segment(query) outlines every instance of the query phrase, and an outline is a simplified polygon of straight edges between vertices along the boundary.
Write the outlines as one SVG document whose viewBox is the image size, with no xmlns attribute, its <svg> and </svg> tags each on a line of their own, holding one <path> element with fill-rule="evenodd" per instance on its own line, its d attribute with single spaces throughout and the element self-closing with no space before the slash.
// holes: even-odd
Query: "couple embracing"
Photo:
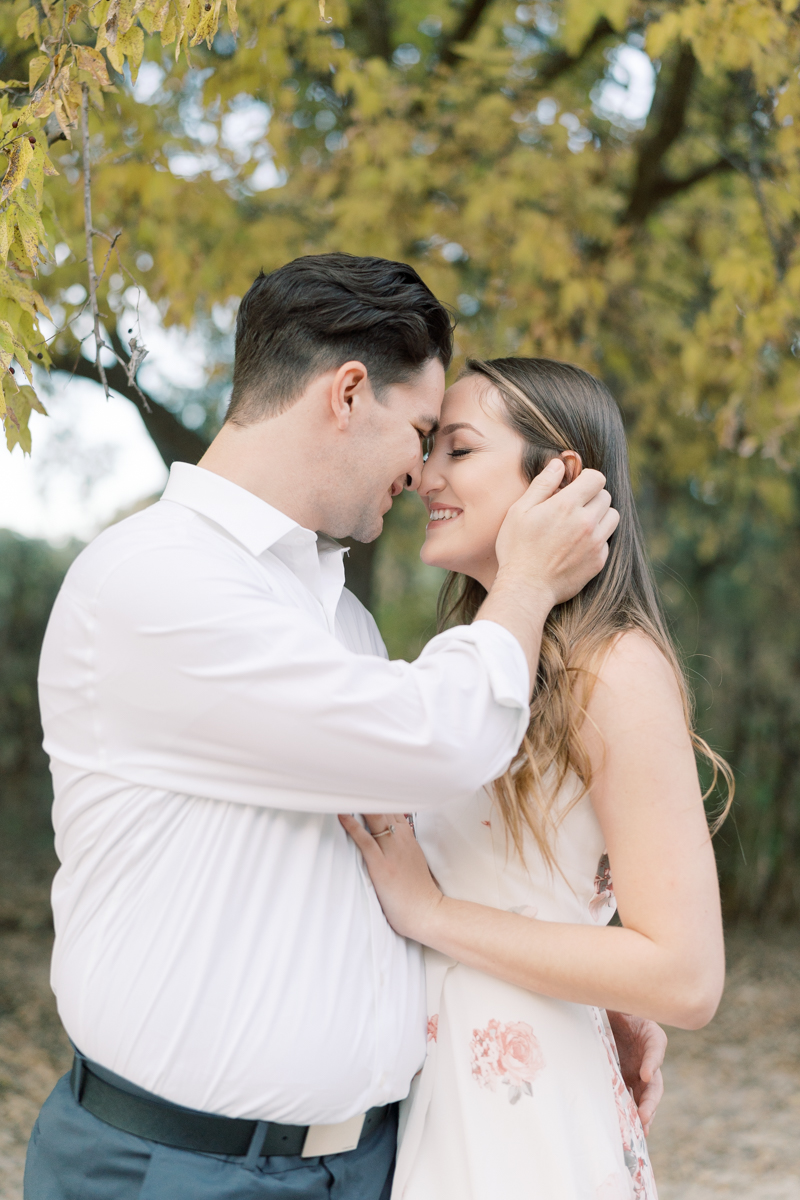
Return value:
<svg viewBox="0 0 800 1200">
<path fill-rule="evenodd" d="M 723 945 L 714 863 L 695 761 L 687 687 L 660 612 L 634 508 L 620 413 L 604 385 L 574 365 L 541 359 L 474 361 L 445 393 L 453 337 L 448 313 L 408 265 L 333 253 L 300 259 L 255 281 L 238 311 L 233 396 L 224 426 L 198 466 L 175 463 L 161 502 L 104 532 L 73 563 L 51 615 L 40 666 L 41 710 L 55 789 L 54 993 L 76 1060 L 44 1105 L 30 1139 L 25 1200 L 652 1200 L 656 1194 L 644 1136 L 660 1097 L 664 1037 L 655 1020 L 694 1029 L 712 1017 L 724 982 Z M 370 542 L 402 489 L 416 489 L 430 512 L 422 560 L 448 570 L 440 631 L 415 662 L 389 661 L 374 620 L 344 586 L 342 536 Z"/>
</svg>

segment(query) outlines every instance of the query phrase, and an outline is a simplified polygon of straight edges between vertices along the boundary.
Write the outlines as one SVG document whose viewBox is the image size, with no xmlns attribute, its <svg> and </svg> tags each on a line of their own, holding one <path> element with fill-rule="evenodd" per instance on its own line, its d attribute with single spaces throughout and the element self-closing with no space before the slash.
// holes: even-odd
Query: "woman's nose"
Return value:
<svg viewBox="0 0 800 1200">
<path fill-rule="evenodd" d="M 430 458 L 424 464 L 421 473 L 420 482 L 417 490 L 421 497 L 426 497 L 442 488 L 443 482 Z"/>
</svg>

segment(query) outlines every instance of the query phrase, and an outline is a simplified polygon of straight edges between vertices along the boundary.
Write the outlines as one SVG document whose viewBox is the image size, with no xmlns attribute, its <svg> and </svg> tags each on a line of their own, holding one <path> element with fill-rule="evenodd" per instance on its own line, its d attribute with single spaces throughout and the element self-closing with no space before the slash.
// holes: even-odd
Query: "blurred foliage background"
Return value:
<svg viewBox="0 0 800 1200">
<path fill-rule="evenodd" d="M 89 304 L 82 182 L 90 170 L 102 364 L 111 387 L 135 404 L 164 461 L 196 461 L 220 422 L 230 378 L 232 317 L 254 274 L 301 254 L 334 249 L 399 258 L 411 263 L 458 316 L 456 371 L 467 354 L 542 354 L 577 362 L 605 379 L 624 409 L 641 509 L 667 608 L 696 686 L 700 731 L 733 763 L 739 784 L 734 811 L 716 841 L 728 919 L 793 919 L 800 913 L 796 864 L 800 847 L 800 582 L 798 464 L 800 353 L 800 18 L 794 0 L 569 0 L 524 4 L 495 0 L 344 0 L 239 0 L 237 32 L 197 0 L 14 3 L 0 10 L 3 146 L 14 186 L 1 188 L 10 264 L 0 279 L 0 319 L 12 330 L 1 368 L 25 372 L 17 344 L 59 384 L 61 370 L 96 379 L 98 348 Z M 32 674 L 44 621 L 60 574 L 71 553 L 7 536 L 0 547 L 0 735 L 3 827 L 45 830 L 47 783 L 37 739 Z M 376 614 L 392 655 L 414 656 L 433 631 L 438 576 L 417 561 L 424 528 L 419 501 L 407 496 L 393 509 L 377 547 L 352 547 L 350 583 Z M 204 345 L 204 384 L 190 391 L 165 384 L 134 356 L 156 326 L 189 329 Z M 24 131 L 47 142 L 56 177 L 14 175 L 12 142 Z M 109 82 L 82 67 L 81 46 L 102 54 Z M 92 97 L 85 145 L 76 111 L 84 82 Z M 21 426 L 6 418 L 8 440 L 25 445 Z M 23 237 L 30 210 L 38 221 L 35 244 Z M 181 16 L 187 32 L 167 31 L 169 14 Z M 30 382 L 44 396 L 40 366 Z"/>
</svg>

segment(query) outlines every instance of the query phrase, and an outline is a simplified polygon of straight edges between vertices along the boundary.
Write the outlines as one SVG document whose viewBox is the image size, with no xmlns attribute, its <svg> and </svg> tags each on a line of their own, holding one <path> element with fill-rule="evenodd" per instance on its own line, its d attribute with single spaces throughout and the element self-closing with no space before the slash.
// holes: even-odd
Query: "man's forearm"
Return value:
<svg viewBox="0 0 800 1200">
<path fill-rule="evenodd" d="M 553 604 L 553 600 L 544 590 L 537 591 L 501 570 L 474 620 L 489 620 L 506 628 L 517 640 L 522 648 L 528 663 L 532 692 L 538 669 L 543 627 Z"/>
</svg>

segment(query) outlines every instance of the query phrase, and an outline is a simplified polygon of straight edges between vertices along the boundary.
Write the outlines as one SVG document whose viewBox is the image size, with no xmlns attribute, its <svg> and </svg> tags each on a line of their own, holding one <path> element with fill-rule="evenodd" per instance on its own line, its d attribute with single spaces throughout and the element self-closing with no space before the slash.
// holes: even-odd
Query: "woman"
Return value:
<svg viewBox="0 0 800 1200">
<path fill-rule="evenodd" d="M 693 732 L 686 683 L 662 617 L 633 502 L 622 422 L 615 402 L 602 384 L 576 366 L 540 359 L 469 361 L 466 373 L 446 394 L 439 433 L 424 469 L 420 491 L 430 512 L 422 560 L 451 571 L 442 596 L 442 620 L 472 620 L 497 573 L 495 542 L 506 513 L 551 458 L 562 458 L 567 482 L 585 466 L 602 470 L 621 518 L 603 571 L 577 597 L 553 610 L 546 625 L 527 736 L 507 773 L 471 800 L 416 818 L 417 840 L 400 814 L 340 820 L 361 849 L 387 917 L 397 932 L 425 944 L 429 998 L 429 1054 L 405 1107 L 393 1198 L 408 1200 L 650 1200 L 657 1196 L 641 1124 L 621 1076 L 604 1010 L 616 1009 L 686 1028 L 699 1028 L 714 1015 L 723 986 L 724 958 L 716 871 L 695 763 L 696 748 L 729 778 L 728 769 Z M 606 927 L 618 904 L 622 927 Z"/>
</svg>

